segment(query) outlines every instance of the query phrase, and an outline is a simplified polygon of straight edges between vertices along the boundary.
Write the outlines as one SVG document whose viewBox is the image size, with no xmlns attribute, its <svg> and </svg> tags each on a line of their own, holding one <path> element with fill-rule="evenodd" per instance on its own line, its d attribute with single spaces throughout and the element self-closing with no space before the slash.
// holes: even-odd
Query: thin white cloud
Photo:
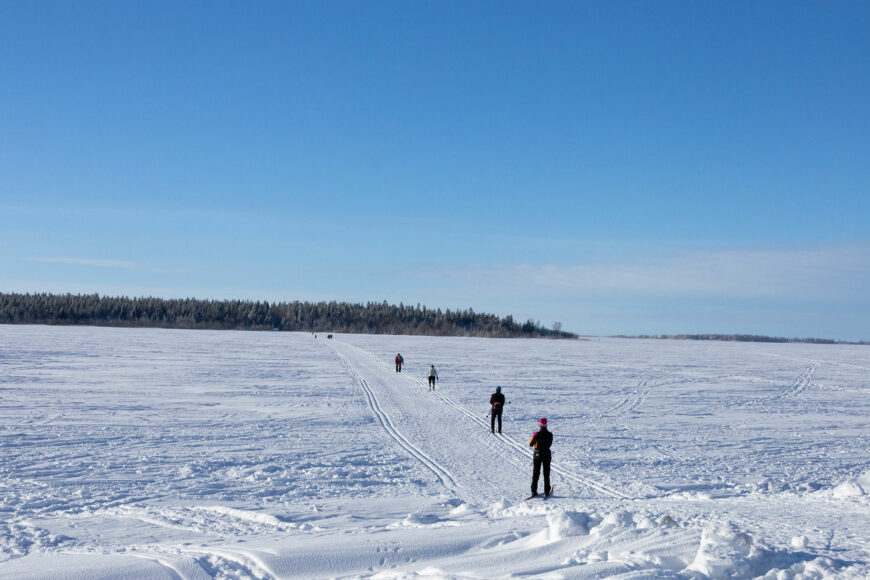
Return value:
<svg viewBox="0 0 870 580">
<path fill-rule="evenodd" d="M 750 298 L 839 299 L 866 297 L 870 291 L 870 244 L 803 248 L 733 250 L 695 253 L 663 257 L 641 263 L 561 266 L 553 265 L 472 266 L 440 269 L 421 274 L 430 277 L 455 279 L 476 285 L 496 286 L 513 293 L 586 294 L 661 297 L 693 296 L 697 297 Z"/>
<path fill-rule="evenodd" d="M 59 257 L 32 257 L 27 259 L 30 261 L 46 263 L 55 263 L 96 267 L 111 268 L 131 269 L 135 267 L 135 262 L 129 261 L 80 258 Z"/>
<path fill-rule="evenodd" d="M 150 272 L 157 274 L 183 274 L 185 275 L 190 274 L 194 271 L 187 269 L 177 269 L 157 268 L 153 268 Z"/>
</svg>

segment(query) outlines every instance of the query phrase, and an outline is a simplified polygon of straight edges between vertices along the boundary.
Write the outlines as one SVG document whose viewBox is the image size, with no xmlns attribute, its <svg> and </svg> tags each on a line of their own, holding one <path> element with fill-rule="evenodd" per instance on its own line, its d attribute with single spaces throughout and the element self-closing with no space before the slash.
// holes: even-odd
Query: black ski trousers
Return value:
<svg viewBox="0 0 870 580">
<path fill-rule="evenodd" d="M 396 372 L 401 372 L 401 369 L 402 363 L 397 362 L 396 365 Z"/>
<path fill-rule="evenodd" d="M 537 495 L 537 490 L 541 468 L 543 467 L 544 483 L 544 493 L 548 495 L 550 488 L 550 474 L 551 454 L 547 452 L 538 456 L 537 452 L 534 457 L 533 478 L 531 486 L 531 491 L 532 495 Z"/>
<path fill-rule="evenodd" d="M 494 409 L 491 412 L 491 432 L 495 433 L 495 428 L 496 416 L 498 419 L 498 432 L 501 433 L 502 431 L 502 411 L 503 409 L 499 406 L 498 410 Z"/>
</svg>

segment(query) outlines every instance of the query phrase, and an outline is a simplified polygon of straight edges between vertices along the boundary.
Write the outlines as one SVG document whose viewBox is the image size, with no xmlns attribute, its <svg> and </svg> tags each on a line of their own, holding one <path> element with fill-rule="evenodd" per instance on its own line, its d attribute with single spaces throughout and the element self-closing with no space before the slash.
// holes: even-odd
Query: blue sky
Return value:
<svg viewBox="0 0 870 580">
<path fill-rule="evenodd" d="M 870 37 L 870 5 L 860 2 L 38 2 L 0 1 L 0 290 L 283 300 L 377 300 L 512 314 L 586 334 L 715 332 L 870 339 Z"/>
</svg>

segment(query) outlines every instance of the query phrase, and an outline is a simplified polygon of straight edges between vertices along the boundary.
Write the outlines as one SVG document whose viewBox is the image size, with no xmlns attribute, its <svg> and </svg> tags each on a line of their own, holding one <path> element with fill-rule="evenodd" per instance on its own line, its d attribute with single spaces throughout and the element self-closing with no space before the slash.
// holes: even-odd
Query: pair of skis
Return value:
<svg viewBox="0 0 870 580">
<path fill-rule="evenodd" d="M 528 500 L 533 499 L 537 497 L 542 497 L 545 501 L 549 497 L 553 496 L 554 490 L 554 486 L 551 486 L 548 494 L 535 494 L 528 497 L 525 499 Z"/>
</svg>

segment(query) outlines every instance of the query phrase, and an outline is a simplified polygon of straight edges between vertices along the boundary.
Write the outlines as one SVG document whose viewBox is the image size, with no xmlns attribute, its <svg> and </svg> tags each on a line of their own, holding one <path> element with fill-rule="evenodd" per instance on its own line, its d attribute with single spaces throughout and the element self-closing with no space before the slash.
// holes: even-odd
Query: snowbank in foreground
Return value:
<svg viewBox="0 0 870 580">
<path fill-rule="evenodd" d="M 833 496 L 841 499 L 845 498 L 862 497 L 870 495 L 870 470 L 856 478 L 845 481 L 833 489 Z"/>
</svg>

